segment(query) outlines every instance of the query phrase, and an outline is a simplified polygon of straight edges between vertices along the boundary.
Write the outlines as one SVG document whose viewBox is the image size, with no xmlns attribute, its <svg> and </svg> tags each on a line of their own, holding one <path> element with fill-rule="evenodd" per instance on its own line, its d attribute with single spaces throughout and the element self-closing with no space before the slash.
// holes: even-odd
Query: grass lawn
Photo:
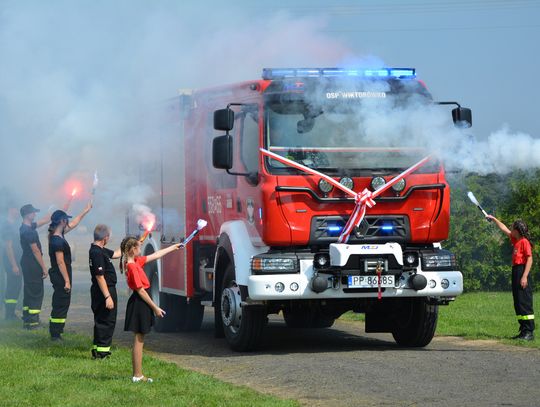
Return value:
<svg viewBox="0 0 540 407">
<path fill-rule="evenodd" d="M 509 344 L 540 348 L 540 341 L 538 337 L 538 331 L 535 331 L 535 340 L 530 342 L 513 340 L 509 339 L 518 333 L 519 326 L 513 307 L 513 301 L 511 292 L 479 292 L 477 293 L 469 293 L 459 296 L 450 305 L 439 308 L 439 319 L 437 329 L 437 335 L 450 335 L 461 336 L 471 339 L 497 339 Z M 540 293 L 534 293 L 534 307 L 536 311 L 540 310 Z"/>
<path fill-rule="evenodd" d="M 439 307 L 439 316 L 436 335 L 444 335 L 459 336 L 471 339 L 496 339 L 508 344 L 531 347 L 540 348 L 540 340 L 536 331 L 535 340 L 530 342 L 510 340 L 510 338 L 518 333 L 518 323 L 514 312 L 511 292 L 476 292 L 459 295 L 456 300 L 449 305 Z M 364 314 L 355 314 L 351 312 L 344 314 L 341 318 L 347 320 L 364 320 Z M 534 310 L 540 310 L 540 292 L 534 294 Z"/>
<path fill-rule="evenodd" d="M 234 386 L 205 375 L 182 369 L 174 364 L 165 362 L 149 356 L 144 357 L 143 367 L 145 374 L 155 379 L 154 383 L 131 383 L 131 359 L 130 350 L 126 348 L 113 348 L 113 356 L 105 360 L 91 360 L 89 347 L 90 339 L 66 333 L 64 343 L 52 343 L 49 339 L 46 330 L 24 331 L 19 322 L 14 323 L 0 322 L 0 364 L 2 371 L 0 375 L 0 406 L 190 406 L 298 406 L 297 402 L 290 400 L 282 400 L 259 393 L 246 387 Z"/>
</svg>

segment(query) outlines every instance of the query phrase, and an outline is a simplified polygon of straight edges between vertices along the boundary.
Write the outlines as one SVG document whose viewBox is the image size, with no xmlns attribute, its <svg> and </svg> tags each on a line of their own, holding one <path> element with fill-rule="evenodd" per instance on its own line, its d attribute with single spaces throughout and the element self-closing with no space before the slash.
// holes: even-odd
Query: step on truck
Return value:
<svg viewBox="0 0 540 407">
<path fill-rule="evenodd" d="M 471 111 L 455 102 L 435 102 L 427 88 L 411 68 L 360 69 L 310 68 L 304 69 L 263 69 L 262 79 L 192 92 L 182 92 L 170 109 L 169 120 L 163 131 L 174 134 L 173 140 L 163 144 L 152 187 L 161 193 L 153 208 L 159 220 L 141 251 L 144 255 L 179 241 L 196 227 L 198 218 L 208 220 L 208 226 L 185 248 L 147 266 L 153 300 L 168 312 L 164 318 L 157 320 L 156 331 L 187 331 L 200 329 L 205 306 L 213 307 L 216 337 L 225 337 L 233 350 L 246 351 L 256 349 L 264 339 L 268 315 L 281 313 L 288 328 L 328 328 L 345 312 L 365 313 L 365 332 L 390 332 L 399 346 L 422 347 L 430 343 L 435 333 L 439 305 L 446 305 L 463 291 L 463 281 L 454 255 L 440 246 L 449 234 L 450 190 L 441 161 L 431 155 L 427 162 L 388 187 L 387 183 L 430 153 L 395 135 L 392 143 L 377 135 L 392 125 L 398 132 L 402 127 L 389 121 L 405 115 L 410 121 L 413 114 L 434 108 L 436 104 L 456 106 L 450 112 L 455 126 L 470 127 Z M 370 202 L 358 223 L 348 222 L 361 201 L 347 192 L 367 194 Z M 128 233 L 138 233 L 137 221 L 128 220 Z"/>
</svg>

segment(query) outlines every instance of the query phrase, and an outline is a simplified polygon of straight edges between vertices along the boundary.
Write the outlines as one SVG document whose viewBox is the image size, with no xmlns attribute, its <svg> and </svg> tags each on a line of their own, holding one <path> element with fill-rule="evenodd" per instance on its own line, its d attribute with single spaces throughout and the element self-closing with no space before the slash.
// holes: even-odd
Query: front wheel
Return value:
<svg viewBox="0 0 540 407">
<path fill-rule="evenodd" d="M 428 345 L 434 336 L 436 328 L 438 316 L 438 305 L 429 303 L 426 298 L 414 298 L 403 300 L 392 332 L 392 334 L 395 340 L 399 345 L 409 347 L 423 347 Z"/>
<path fill-rule="evenodd" d="M 223 281 L 220 299 L 220 317 L 223 328 L 224 334 L 231 348 L 236 351 L 250 351 L 256 349 L 260 343 L 266 319 L 266 314 L 263 308 L 259 307 L 242 306 L 240 289 L 235 280 L 235 274 L 233 266 L 229 264 L 226 269 Z"/>
</svg>

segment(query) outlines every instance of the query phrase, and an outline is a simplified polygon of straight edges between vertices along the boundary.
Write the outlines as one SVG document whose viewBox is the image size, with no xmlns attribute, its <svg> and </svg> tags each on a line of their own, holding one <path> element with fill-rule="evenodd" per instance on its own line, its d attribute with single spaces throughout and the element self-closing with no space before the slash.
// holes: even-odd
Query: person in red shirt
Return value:
<svg viewBox="0 0 540 407">
<path fill-rule="evenodd" d="M 530 272 L 533 262 L 531 241 L 526 223 L 521 220 L 516 220 L 512 225 L 511 230 L 503 223 L 492 215 L 488 215 L 487 218 L 492 219 L 502 232 L 506 234 L 510 239 L 513 246 L 512 263 L 512 290 L 514 303 L 514 307 L 520 327 L 520 333 L 512 338 L 530 341 L 534 339 L 534 331 L 535 327 L 533 305 L 533 290 L 531 285 Z"/>
<path fill-rule="evenodd" d="M 134 237 L 126 237 L 121 243 L 121 271 L 125 270 L 126 274 L 127 283 L 129 287 L 133 292 L 128 301 L 126 312 L 124 331 L 134 331 L 134 342 L 132 352 L 133 375 L 132 382 L 152 382 L 152 379 L 144 376 L 142 372 L 142 358 L 145 334 L 149 333 L 154 323 L 156 316 L 161 318 L 165 315 L 165 311 L 156 305 L 146 290 L 150 288 L 150 283 L 143 268 L 146 263 L 159 259 L 165 255 L 183 247 L 182 243 L 176 244 L 161 250 L 155 252 L 147 256 L 140 256 L 140 241 Z"/>
</svg>

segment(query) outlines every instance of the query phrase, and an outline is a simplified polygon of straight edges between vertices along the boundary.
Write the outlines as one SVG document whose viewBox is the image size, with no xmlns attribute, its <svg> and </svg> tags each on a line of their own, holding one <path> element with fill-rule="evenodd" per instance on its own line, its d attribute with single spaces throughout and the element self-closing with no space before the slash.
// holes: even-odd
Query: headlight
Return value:
<svg viewBox="0 0 540 407">
<path fill-rule="evenodd" d="M 333 185 L 329 183 L 329 182 L 322 178 L 321 178 L 318 183 L 319 189 L 325 194 L 327 194 L 332 191 L 333 187 Z"/>
<path fill-rule="evenodd" d="M 273 256 L 268 254 L 266 255 L 259 255 L 252 258 L 251 264 L 252 274 L 263 274 L 286 273 L 295 273 L 299 272 L 299 263 L 297 257 L 293 255 L 285 256 L 282 255 L 278 256 Z"/>
<path fill-rule="evenodd" d="M 418 257 L 417 253 L 411 252 L 405 252 L 403 255 L 405 265 L 409 267 L 417 267 L 419 262 L 418 261 Z"/>
<path fill-rule="evenodd" d="M 354 186 L 354 184 L 353 180 L 349 177 L 342 177 L 339 182 L 342 185 L 349 189 L 353 190 Z"/>
<path fill-rule="evenodd" d="M 382 177 L 376 176 L 378 177 L 374 177 L 371 182 L 371 187 L 373 191 L 375 191 L 383 186 L 386 182 L 384 178 Z"/>
<path fill-rule="evenodd" d="M 325 268 L 329 266 L 330 264 L 330 258 L 329 254 L 325 253 L 319 253 L 314 256 L 314 267 L 317 268 Z"/>
<path fill-rule="evenodd" d="M 392 189 L 396 192 L 400 192 L 404 190 L 406 185 L 406 183 L 405 179 L 402 178 L 402 179 L 392 186 Z"/>
<path fill-rule="evenodd" d="M 457 267 L 456 259 L 454 254 L 446 250 L 438 250 L 436 251 L 422 252 L 422 268 L 425 270 L 455 270 Z"/>
</svg>

